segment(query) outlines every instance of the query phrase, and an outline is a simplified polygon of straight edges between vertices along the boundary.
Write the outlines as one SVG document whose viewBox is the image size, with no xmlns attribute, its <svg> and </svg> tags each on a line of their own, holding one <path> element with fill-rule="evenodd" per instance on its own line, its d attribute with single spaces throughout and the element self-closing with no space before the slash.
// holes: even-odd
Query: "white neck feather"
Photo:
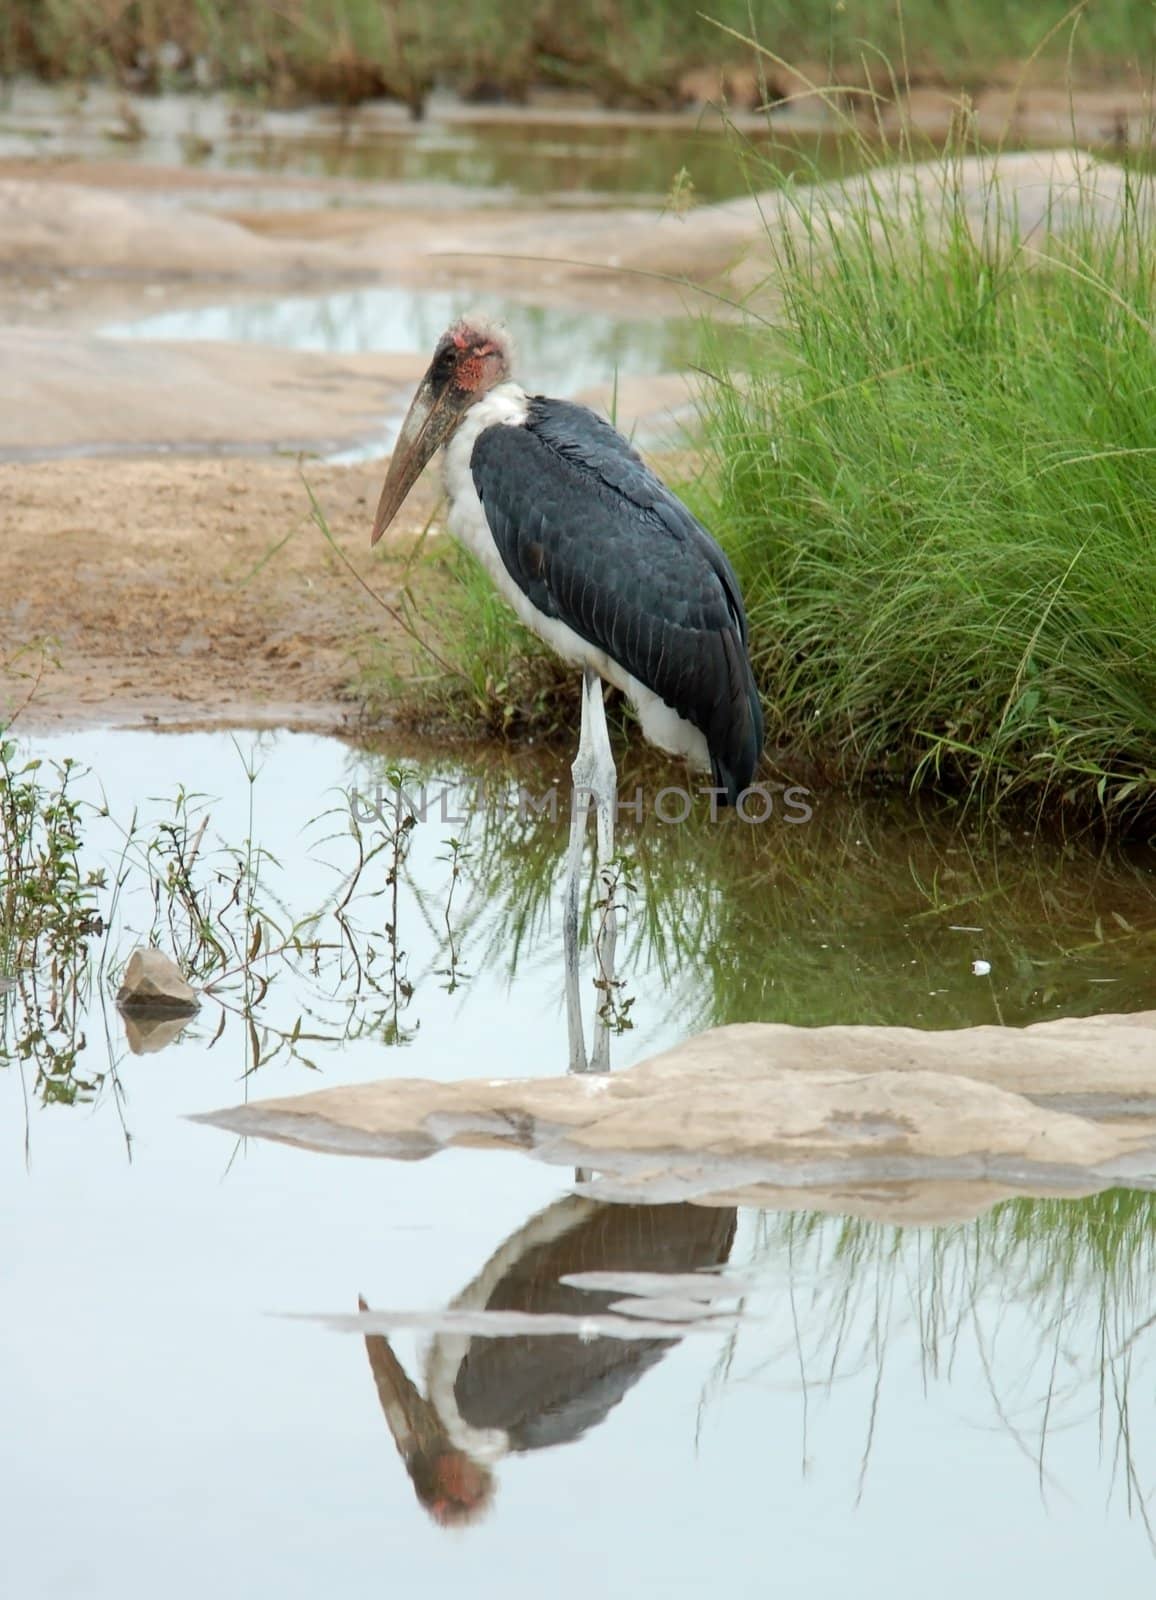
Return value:
<svg viewBox="0 0 1156 1600">
<path fill-rule="evenodd" d="M 519 425 L 525 422 L 528 412 L 528 396 L 521 386 L 511 380 L 494 387 L 466 411 L 456 430 L 444 448 L 443 459 L 447 471 L 451 457 L 462 460 L 467 467 L 476 440 L 481 432 L 494 425 Z"/>
</svg>

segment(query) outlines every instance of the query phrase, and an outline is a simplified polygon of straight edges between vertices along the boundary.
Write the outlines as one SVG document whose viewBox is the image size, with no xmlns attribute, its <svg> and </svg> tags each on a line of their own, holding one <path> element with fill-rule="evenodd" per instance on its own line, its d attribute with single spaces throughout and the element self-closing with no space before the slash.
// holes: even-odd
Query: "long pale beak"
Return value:
<svg viewBox="0 0 1156 1600">
<path fill-rule="evenodd" d="M 451 385 L 447 385 L 437 394 L 427 373 L 414 397 L 399 434 L 378 504 L 371 539 L 371 547 L 376 544 L 395 517 L 426 464 L 452 431 L 460 416 L 460 406 L 455 403 Z"/>
</svg>

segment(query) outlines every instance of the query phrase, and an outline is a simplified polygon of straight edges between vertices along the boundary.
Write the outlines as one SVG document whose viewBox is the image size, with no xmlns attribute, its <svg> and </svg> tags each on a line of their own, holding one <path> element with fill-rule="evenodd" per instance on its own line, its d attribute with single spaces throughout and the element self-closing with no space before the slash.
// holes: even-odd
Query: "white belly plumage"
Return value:
<svg viewBox="0 0 1156 1600">
<path fill-rule="evenodd" d="M 470 470 L 471 453 L 479 433 L 492 425 L 522 425 L 527 415 L 527 396 L 520 386 L 509 382 L 498 386 L 470 409 L 444 450 L 444 480 L 450 506 L 448 529 L 478 558 L 498 590 L 521 620 L 563 659 L 581 667 L 589 667 L 626 695 L 636 710 L 646 740 L 670 754 L 684 757 L 706 771 L 711 761 L 704 735 L 603 651 L 589 643 L 562 622 L 543 615 L 517 585 L 504 565 L 494 540 Z"/>
</svg>

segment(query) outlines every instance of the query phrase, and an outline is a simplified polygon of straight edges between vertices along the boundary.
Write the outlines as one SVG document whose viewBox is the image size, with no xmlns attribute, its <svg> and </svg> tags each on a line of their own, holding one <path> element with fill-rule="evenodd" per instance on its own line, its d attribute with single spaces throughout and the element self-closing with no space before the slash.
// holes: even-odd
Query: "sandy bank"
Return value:
<svg viewBox="0 0 1156 1600">
<path fill-rule="evenodd" d="M 402 354 L 327 355 L 240 344 L 142 342 L 33 328 L 0 326 L 0 461 L 32 460 L 54 455 L 98 455 L 124 451 L 200 455 L 278 450 L 330 453 L 380 432 L 382 415 L 403 407 L 425 361 Z"/>
<path fill-rule="evenodd" d="M 340 730 L 353 710 L 342 698 L 367 635 L 390 630 L 389 620 L 355 583 L 312 523 L 306 489 L 296 462 L 279 459 L 236 461 L 78 461 L 0 466 L 0 709 L 26 705 L 16 724 L 22 729 L 100 721 L 112 724 L 285 725 Z M 381 480 L 380 465 L 336 468 L 313 465 L 306 470 L 339 545 L 386 598 L 395 598 L 402 568 L 395 551 L 409 548 L 432 503 L 419 489 L 396 531 L 397 544 L 380 559 L 368 555 L 368 531 Z"/>
</svg>

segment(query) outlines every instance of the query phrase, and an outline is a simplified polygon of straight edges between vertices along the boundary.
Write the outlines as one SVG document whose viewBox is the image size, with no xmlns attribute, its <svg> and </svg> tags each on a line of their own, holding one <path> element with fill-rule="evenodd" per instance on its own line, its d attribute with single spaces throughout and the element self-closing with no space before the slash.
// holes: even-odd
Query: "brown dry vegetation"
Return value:
<svg viewBox="0 0 1156 1600">
<path fill-rule="evenodd" d="M 388 94 L 420 114 L 435 81 L 473 100 L 520 99 L 542 84 L 583 90 L 607 106 L 670 107 L 703 95 L 741 105 L 781 99 L 795 87 L 782 61 L 817 63 L 822 79 L 887 91 L 893 72 L 900 80 L 975 85 L 1018 70 L 1033 51 L 1043 76 L 1078 75 L 1084 82 L 1142 69 L 1153 48 L 1153 13 L 1137 0 L 1101 0 L 1074 8 L 1065 0 L 972 0 L 966 7 L 925 0 L 883 6 L 873 0 L 719 0 L 705 8 L 644 0 L 462 0 L 288 0 L 279 5 L 153 0 L 147 5 L 98 0 L 15 0 L 0 28 L 0 70 L 25 70 L 53 80 L 107 76 L 129 89 L 216 86 L 245 89 L 281 103 L 321 99 L 348 106 Z M 758 57 L 746 40 L 752 37 L 776 54 Z"/>
</svg>

